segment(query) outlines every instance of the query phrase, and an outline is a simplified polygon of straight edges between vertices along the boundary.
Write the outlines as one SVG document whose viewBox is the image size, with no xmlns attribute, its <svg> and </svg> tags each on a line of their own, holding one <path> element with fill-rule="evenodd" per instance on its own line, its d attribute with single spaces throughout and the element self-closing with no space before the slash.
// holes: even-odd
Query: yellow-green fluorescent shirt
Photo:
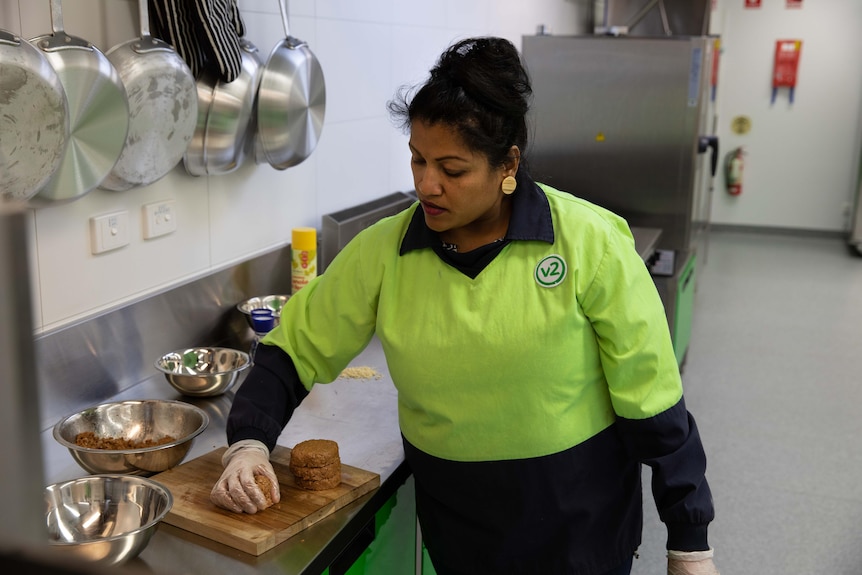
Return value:
<svg viewBox="0 0 862 575">
<path fill-rule="evenodd" d="M 618 415 L 630 419 L 649 418 L 675 405 L 683 395 L 680 378 L 662 306 L 648 271 L 635 249 L 627 222 L 609 211 L 543 185 L 553 220 L 555 241 L 511 241 L 473 280 L 446 263 L 432 250 L 413 250 L 400 255 L 399 248 L 413 216 L 413 209 L 381 221 L 360 233 L 334 260 L 327 271 L 293 296 L 282 313 L 281 328 L 270 333 L 263 342 L 281 347 L 293 358 L 302 383 L 309 389 L 315 382 L 331 382 L 376 333 L 382 344 L 398 395 L 400 428 L 409 442 L 430 455 L 457 461 L 505 460 L 533 457 L 559 452 L 582 442 L 610 426 Z"/>
<path fill-rule="evenodd" d="M 659 515 L 668 527 L 667 548 L 688 551 L 708 549 L 707 528 L 715 513 L 705 473 L 706 459 L 693 417 L 687 412 L 664 311 L 651 277 L 636 250 L 626 222 L 605 209 L 536 183 L 520 172 L 506 240 L 463 254 L 452 254 L 426 225 L 418 205 L 365 229 L 337 256 L 326 271 L 291 298 L 283 310 L 280 326 L 266 337 L 255 358 L 255 365 L 235 396 L 227 424 L 228 440 L 259 439 L 272 447 L 297 404 L 314 383 L 332 381 L 376 333 L 383 346 L 392 380 L 397 388 L 405 457 L 415 478 L 416 507 L 428 552 L 443 571 L 501 575 L 531 573 L 604 573 L 630 558 L 639 544 L 642 519 L 641 463 L 652 467 L 652 489 Z"/>
</svg>

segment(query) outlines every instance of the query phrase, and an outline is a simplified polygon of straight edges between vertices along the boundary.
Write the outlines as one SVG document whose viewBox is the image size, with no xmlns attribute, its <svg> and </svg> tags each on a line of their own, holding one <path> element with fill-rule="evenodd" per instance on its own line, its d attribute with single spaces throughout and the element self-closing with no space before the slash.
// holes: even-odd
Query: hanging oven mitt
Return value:
<svg viewBox="0 0 862 575">
<path fill-rule="evenodd" d="M 240 49 L 240 39 L 245 33 L 244 24 L 235 0 L 147 0 L 150 4 L 150 25 L 155 36 L 171 44 L 187 64 L 196 78 L 207 72 L 226 82 L 231 82 L 240 75 L 242 64 L 242 57 Z"/>
</svg>

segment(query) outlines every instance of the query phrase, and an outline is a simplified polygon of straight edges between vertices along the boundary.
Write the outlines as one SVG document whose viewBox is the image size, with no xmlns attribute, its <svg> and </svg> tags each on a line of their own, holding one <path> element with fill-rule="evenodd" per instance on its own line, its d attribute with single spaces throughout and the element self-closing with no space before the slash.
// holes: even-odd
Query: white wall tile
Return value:
<svg viewBox="0 0 862 575">
<path fill-rule="evenodd" d="M 336 19 L 349 21 L 383 23 L 387 24 L 391 23 L 395 2 L 412 2 L 417 0 L 316 0 L 316 17 L 323 19 Z"/>
<path fill-rule="evenodd" d="M 95 310 L 107 309 L 119 303 L 136 298 L 159 287 L 205 271 L 210 267 L 208 239 L 206 180 L 190 178 L 180 166 L 153 185 L 122 192 L 92 191 L 77 201 L 64 205 L 41 208 L 35 213 L 43 323 L 48 326 L 72 320 Z M 91 254 L 89 222 L 90 217 L 126 210 L 129 216 L 130 242 L 127 246 L 97 255 Z M 144 241 L 142 231 L 142 205 L 165 199 L 175 199 L 178 228 L 173 234 Z"/>
<path fill-rule="evenodd" d="M 35 210 L 27 210 L 26 216 L 27 226 L 27 255 L 31 296 L 32 314 L 33 326 L 39 326 L 43 324 L 41 297 L 41 279 L 39 273 L 39 268 L 36 233 Z"/>
<path fill-rule="evenodd" d="M 414 186 L 410 164 L 410 154 L 408 146 L 409 137 L 398 130 L 393 129 L 390 134 L 389 143 L 389 188 L 393 191 L 405 191 L 414 190 Z"/>
<path fill-rule="evenodd" d="M 393 26 L 392 31 L 392 37 L 390 50 L 392 54 L 392 84 L 389 96 L 390 99 L 401 85 L 412 86 L 422 83 L 428 78 L 430 69 L 436 62 L 442 52 L 457 38 L 457 34 L 445 28 L 427 28 L 412 26 Z"/>
<path fill-rule="evenodd" d="M 243 13 L 243 18 L 246 29 L 245 39 L 254 44 L 259 49 L 262 60 L 265 64 L 272 50 L 281 45 L 285 38 L 284 26 L 282 20 L 270 14 L 258 12 Z M 291 19 L 289 23 L 291 36 L 295 37 L 307 42 L 313 53 L 317 53 L 315 47 L 316 42 L 315 19 L 300 17 Z"/>
<path fill-rule="evenodd" d="M 20 11 L 17 1 L 9 1 L 5 2 L 0 2 L 0 29 L 2 29 L 16 34 L 20 34 Z"/>
<path fill-rule="evenodd" d="M 501 10 L 499 4 L 488 0 L 446 0 L 445 4 L 446 26 L 453 29 L 465 29 L 488 30 L 489 17 L 492 9 Z M 504 9 L 508 10 L 511 8 L 507 5 Z"/>
<path fill-rule="evenodd" d="M 392 8 L 391 23 L 397 25 L 407 24 L 430 28 L 439 28 L 446 26 L 447 14 L 446 5 L 436 2 L 430 2 L 422 0 L 396 0 L 393 4 Z"/>
<path fill-rule="evenodd" d="M 326 137 L 322 138 L 318 150 L 318 207 L 322 215 L 391 193 L 388 165 L 389 137 L 393 129 L 383 116 L 372 118 L 334 123 L 326 128 Z"/>
<path fill-rule="evenodd" d="M 251 254 L 269 250 L 290 242 L 290 231 L 293 227 L 315 225 L 317 220 L 316 176 L 317 150 L 307 160 L 297 166 L 284 170 L 278 170 L 266 164 L 256 166 L 252 160 L 232 173 L 209 178 L 210 211 L 208 225 L 215 233 L 211 234 L 212 254 L 212 266 L 217 267 L 247 258 Z"/>
<path fill-rule="evenodd" d="M 378 24 L 329 20 L 319 20 L 317 26 L 318 41 L 314 50 L 321 63 L 326 81 L 327 97 L 326 120 L 329 124 L 372 117 L 378 117 L 385 113 L 385 103 L 390 95 L 390 75 L 392 56 L 390 39 L 391 28 Z"/>
<path fill-rule="evenodd" d="M 316 12 L 316 0 L 242 0 L 237 0 L 237 4 L 244 16 L 248 13 L 253 12 L 259 12 L 280 15 L 281 11 L 279 4 L 283 1 L 288 9 L 288 17 L 303 16 L 314 17 Z"/>
</svg>

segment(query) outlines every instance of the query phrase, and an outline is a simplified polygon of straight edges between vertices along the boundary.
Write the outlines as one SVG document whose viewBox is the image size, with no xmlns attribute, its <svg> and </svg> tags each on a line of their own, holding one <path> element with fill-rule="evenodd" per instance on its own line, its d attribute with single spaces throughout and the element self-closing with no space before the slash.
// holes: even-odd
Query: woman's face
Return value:
<svg viewBox="0 0 862 575">
<path fill-rule="evenodd" d="M 500 186 L 504 177 L 515 174 L 518 161 L 513 161 L 513 167 L 492 167 L 489 163 L 487 157 L 468 148 L 456 130 L 445 124 L 429 124 L 418 120 L 412 123 L 409 146 L 412 154 L 411 164 L 416 192 L 424 210 L 425 220 L 429 228 L 439 233 L 445 241 L 459 244 L 477 235 L 481 235 L 502 224 L 504 234 L 508 223 L 508 213 L 501 209 L 503 194 Z M 504 216 L 506 221 L 498 221 Z"/>
</svg>

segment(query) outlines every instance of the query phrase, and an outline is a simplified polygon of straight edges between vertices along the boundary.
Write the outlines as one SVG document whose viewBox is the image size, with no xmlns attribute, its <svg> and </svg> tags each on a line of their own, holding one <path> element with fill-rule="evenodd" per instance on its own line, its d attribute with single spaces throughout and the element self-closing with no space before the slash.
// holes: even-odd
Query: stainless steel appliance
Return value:
<svg viewBox="0 0 862 575">
<path fill-rule="evenodd" d="M 851 214 L 851 228 L 849 238 L 849 245 L 854 248 L 861 257 L 862 255 L 862 158 L 860 158 L 858 182 L 854 208 Z"/>
<path fill-rule="evenodd" d="M 523 57 L 533 80 L 534 98 L 531 115 L 534 137 L 530 158 L 532 175 L 539 180 L 608 208 L 628 219 L 631 225 L 663 229 L 659 249 L 685 251 L 693 248 L 697 233 L 704 230 L 709 218 L 708 190 L 716 157 L 716 142 L 710 134 L 709 87 L 712 39 L 708 37 L 676 37 L 662 38 L 586 36 L 528 36 L 523 38 Z M 712 144 L 712 157 L 700 154 Z"/>
<path fill-rule="evenodd" d="M 319 259 L 320 269 L 324 271 L 332 261 L 338 252 L 359 232 L 385 217 L 393 215 L 407 208 L 416 201 L 416 197 L 409 192 L 393 192 L 385 196 L 335 212 L 326 214 L 322 217 L 321 252 Z"/>
<path fill-rule="evenodd" d="M 672 328 L 677 302 L 675 296 L 683 270 L 690 269 L 694 253 L 700 266 L 706 263 L 711 185 L 718 158 L 718 140 L 713 134 L 715 121 L 711 99 L 711 68 L 714 38 L 703 36 L 634 37 L 628 36 L 524 36 L 523 57 L 533 82 L 534 98 L 531 115 L 534 136 L 529 158 L 531 173 L 536 179 L 610 209 L 626 218 L 630 225 L 663 230 L 651 271 L 673 285 L 661 290 Z"/>
<path fill-rule="evenodd" d="M 35 380 L 36 376 L 28 253 L 27 219 L 23 207 L 0 201 L 0 302 L 0 356 L 3 360 L 0 364 L 0 433 L 3 439 L 0 449 L 4 468 L 0 474 L 0 489 L 4 495 L 3 512 L 0 516 L 0 557 L 6 548 L 12 549 L 22 546 L 35 546 L 46 542 L 45 518 L 39 511 L 43 506 L 42 490 L 43 484 L 42 452 L 39 437 L 39 395 Z"/>
<path fill-rule="evenodd" d="M 625 34 L 643 36 L 700 35 L 708 34 L 711 9 L 711 0 L 596 0 L 594 4 L 595 19 L 595 29 L 597 33 Z"/>
</svg>

